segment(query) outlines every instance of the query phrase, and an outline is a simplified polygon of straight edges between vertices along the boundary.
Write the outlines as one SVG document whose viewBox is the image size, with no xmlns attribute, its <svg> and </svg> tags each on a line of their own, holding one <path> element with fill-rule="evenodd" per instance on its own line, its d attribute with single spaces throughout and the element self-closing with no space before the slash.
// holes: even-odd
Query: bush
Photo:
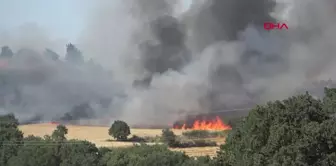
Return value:
<svg viewBox="0 0 336 166">
<path fill-rule="evenodd" d="M 190 130 L 192 131 L 187 131 L 182 133 L 182 135 L 186 137 L 191 139 L 196 138 L 208 138 L 225 137 L 227 135 L 228 131 L 215 131 L 199 130 Z"/>
<path fill-rule="evenodd" d="M 163 142 L 167 144 L 169 147 L 173 147 L 176 146 L 177 142 L 176 140 L 176 136 L 173 131 L 172 131 L 169 129 L 166 129 L 162 130 L 162 138 Z"/>
<path fill-rule="evenodd" d="M 14 156 L 11 157 L 6 165 L 11 166 L 38 166 L 71 166 L 75 165 L 92 166 L 101 166 L 99 162 L 103 154 L 108 153 L 110 150 L 104 149 L 98 150 L 95 145 L 91 143 L 86 141 L 72 140 L 65 140 L 65 134 L 67 130 L 65 126 L 58 126 L 56 130 L 53 132 L 53 136 L 49 136 L 47 135 L 43 138 L 39 137 L 31 136 L 24 138 L 22 146 L 18 149 L 18 153 Z"/>
<path fill-rule="evenodd" d="M 336 165 L 336 131 L 335 108 L 332 103 L 336 103 L 336 93 L 335 89 L 326 89 L 326 96 L 323 101 L 317 100 L 308 94 L 295 96 L 282 101 L 270 102 L 265 105 L 257 107 L 250 111 L 249 115 L 242 121 L 242 123 L 230 132 L 225 144 L 221 146 L 217 160 L 218 164 L 231 166 L 238 165 L 244 165 L 248 166 L 257 165 Z"/>
<path fill-rule="evenodd" d="M 204 147 L 213 146 L 217 146 L 217 143 L 214 141 L 200 140 L 194 140 L 194 147 Z"/>
<path fill-rule="evenodd" d="M 163 131 L 162 129 L 162 136 L 163 142 L 167 144 L 169 147 L 174 148 L 180 148 L 197 147 L 213 146 L 217 146 L 217 143 L 213 141 L 199 140 L 188 140 L 182 141 L 184 140 L 178 140 L 176 134 L 175 136 L 174 132 L 168 129 L 164 129 Z"/>
<path fill-rule="evenodd" d="M 146 142 L 145 138 L 140 137 L 136 135 L 133 135 L 132 137 L 127 140 L 127 141 L 136 142 Z"/>
<path fill-rule="evenodd" d="M 130 128 L 127 123 L 123 121 L 118 120 L 116 121 L 115 121 L 109 129 L 109 135 L 111 136 L 119 141 L 126 141 L 128 136 L 132 133 L 130 133 Z"/>
<path fill-rule="evenodd" d="M 143 137 L 145 140 L 147 142 L 157 143 L 162 142 L 162 137 L 161 136 L 149 137 L 151 136 L 147 136 Z"/>
<path fill-rule="evenodd" d="M 98 166 L 101 156 L 97 147 L 92 143 L 87 141 L 75 140 L 69 140 L 62 144 L 62 145 L 59 151 L 60 153 L 60 165 L 63 166 Z M 105 153 L 109 153 L 107 152 L 105 151 Z"/>
<path fill-rule="evenodd" d="M 170 166 L 183 165 L 190 160 L 194 160 L 181 152 L 174 152 L 169 150 L 166 146 L 158 145 L 151 145 L 153 146 L 145 145 L 141 145 L 139 146 L 135 146 L 127 148 L 115 148 L 110 152 L 104 155 L 102 162 L 107 164 L 106 166 L 143 166 Z"/>
<path fill-rule="evenodd" d="M 169 147 L 176 148 L 182 148 L 199 147 L 206 147 L 217 146 L 217 143 L 215 141 L 199 140 L 189 140 L 185 141 L 176 141 L 176 143 L 172 146 Z"/>
<path fill-rule="evenodd" d="M 59 165 L 60 158 L 57 154 L 57 150 L 54 145 L 55 141 L 45 140 L 41 137 L 29 136 L 24 139 L 24 144 L 20 148 L 16 156 L 14 156 L 8 161 L 7 166 L 20 166 L 18 165 L 27 166 L 54 166 Z"/>
</svg>

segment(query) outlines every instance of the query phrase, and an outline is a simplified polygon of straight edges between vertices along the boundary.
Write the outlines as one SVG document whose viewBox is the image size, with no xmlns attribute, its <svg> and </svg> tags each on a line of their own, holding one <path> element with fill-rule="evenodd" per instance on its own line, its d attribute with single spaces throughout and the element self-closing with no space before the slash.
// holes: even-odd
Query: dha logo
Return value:
<svg viewBox="0 0 336 166">
<path fill-rule="evenodd" d="M 264 23 L 264 29 L 267 30 L 271 30 L 278 29 L 278 30 L 287 29 L 288 31 L 288 25 L 285 23 L 275 23 L 268 22 Z"/>
</svg>

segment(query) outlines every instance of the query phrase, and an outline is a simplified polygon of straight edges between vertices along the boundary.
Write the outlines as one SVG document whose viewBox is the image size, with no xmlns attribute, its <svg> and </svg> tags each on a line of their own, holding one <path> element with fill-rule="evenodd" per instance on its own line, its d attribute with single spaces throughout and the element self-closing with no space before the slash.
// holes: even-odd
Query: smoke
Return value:
<svg viewBox="0 0 336 166">
<path fill-rule="evenodd" d="M 317 1 L 297 1 L 291 4 L 282 4 L 268 0 L 245 1 L 241 0 L 217 0 L 193 2 L 187 11 L 182 12 L 183 6 L 181 1 L 155 0 L 97 1 L 95 9 L 78 41 L 78 47 L 82 52 L 86 60 L 92 58 L 105 68 L 89 63 L 77 66 L 64 61 L 55 61 L 45 58 L 39 58 L 37 65 L 29 65 L 15 54 L 12 63 L 15 69 L 23 69 L 36 77 L 17 80 L 22 105 L 6 107 L 5 110 L 15 112 L 21 120 L 42 120 L 61 119 L 66 120 L 89 119 L 107 119 L 109 123 L 116 119 L 121 119 L 132 125 L 168 125 L 190 114 L 209 113 L 220 111 L 229 113 L 235 109 L 244 109 L 269 100 L 282 99 L 294 94 L 298 88 L 304 87 L 306 83 L 321 79 L 335 79 L 333 72 L 335 61 L 333 54 L 335 50 L 335 31 L 333 2 L 327 0 Z M 38 33 L 32 36 L 26 36 L 28 28 L 23 28 L 20 37 L 3 37 L 0 44 L 8 45 L 16 51 L 22 47 L 36 50 L 36 53 L 21 52 L 21 54 L 33 54 L 37 57 L 41 57 L 45 47 L 57 51 L 60 55 L 64 55 L 64 41 L 61 48 L 58 43 L 49 39 L 48 34 Z M 263 22 L 274 22 L 280 18 L 290 18 L 281 21 L 288 23 L 289 30 L 267 31 L 263 29 Z M 9 86 L 6 90 L 15 88 Z M 285 12 L 286 16 L 280 14 Z"/>
</svg>

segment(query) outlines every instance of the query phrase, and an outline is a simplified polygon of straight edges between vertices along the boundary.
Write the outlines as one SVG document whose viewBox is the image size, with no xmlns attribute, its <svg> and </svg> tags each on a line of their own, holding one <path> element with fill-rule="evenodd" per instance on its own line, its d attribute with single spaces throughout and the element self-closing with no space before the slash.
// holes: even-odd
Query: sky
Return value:
<svg viewBox="0 0 336 166">
<path fill-rule="evenodd" d="M 60 38 L 68 40 L 76 40 L 76 39 L 86 25 L 86 19 L 93 10 L 94 5 L 93 2 L 98 0 L 0 0 L 0 31 L 9 30 L 20 27 L 24 24 L 29 23 L 34 23 L 48 32 L 52 36 L 50 37 Z M 191 0 L 183 0 L 186 5 Z"/>
<path fill-rule="evenodd" d="M 70 39 L 74 40 L 78 35 L 85 24 L 85 19 L 90 10 L 92 5 L 90 0 L 0 0 L 0 30 L 9 30 L 20 26 L 27 23 L 35 23 L 42 28 L 46 30 L 54 37 Z M 77 6 L 80 1 L 80 7 Z"/>
</svg>

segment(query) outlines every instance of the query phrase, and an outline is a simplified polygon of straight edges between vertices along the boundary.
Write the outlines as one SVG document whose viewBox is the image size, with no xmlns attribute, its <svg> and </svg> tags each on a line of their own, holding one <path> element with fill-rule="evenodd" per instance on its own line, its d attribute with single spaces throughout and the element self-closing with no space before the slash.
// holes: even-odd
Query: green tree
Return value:
<svg viewBox="0 0 336 166">
<path fill-rule="evenodd" d="M 169 129 L 163 129 L 162 132 L 162 136 L 163 142 L 165 142 L 169 147 L 173 147 L 173 146 L 177 145 L 176 136 L 173 131 L 172 131 Z"/>
<path fill-rule="evenodd" d="M 59 166 L 59 161 L 56 155 L 55 150 L 53 147 L 56 144 L 52 141 L 48 140 L 44 140 L 43 138 L 33 136 L 29 136 L 25 138 L 24 139 L 24 145 L 20 147 L 16 156 L 12 157 L 8 162 L 7 166 Z"/>
<path fill-rule="evenodd" d="M 336 112 L 336 89 L 334 88 L 328 89 L 330 88 L 325 88 L 324 91 L 325 93 L 325 97 L 323 99 L 323 109 L 329 113 L 331 114 L 335 114 Z"/>
<path fill-rule="evenodd" d="M 152 145 L 152 146 L 143 144 L 145 145 L 135 146 L 128 148 L 113 149 L 111 152 L 105 154 L 101 161 L 108 166 L 162 166 L 172 166 L 181 165 L 191 159 L 188 156 L 181 152 L 174 152 L 169 150 L 166 146 L 158 145 Z"/>
<path fill-rule="evenodd" d="M 326 89 L 326 96 L 323 101 L 317 100 L 307 93 L 303 95 L 294 96 L 282 101 L 276 101 L 267 103 L 266 105 L 258 106 L 250 111 L 249 115 L 235 128 L 230 132 L 225 144 L 221 146 L 221 148 L 216 159 L 218 165 L 226 165 L 230 166 L 243 165 L 249 166 L 276 165 L 336 165 L 336 122 L 332 112 L 333 106 L 329 103 L 334 101 L 333 96 L 335 89 Z"/>
<path fill-rule="evenodd" d="M 109 129 L 109 135 L 118 140 L 122 140 L 123 141 L 127 140 L 127 135 L 128 137 L 131 133 L 130 132 L 130 128 L 126 122 L 118 120 L 116 120 Z"/>
<path fill-rule="evenodd" d="M 98 166 L 101 155 L 98 149 L 94 144 L 87 141 L 73 140 L 69 140 L 67 141 L 62 143 L 62 146 L 60 150 L 60 160 L 61 158 L 60 166 Z"/>
<path fill-rule="evenodd" d="M 16 155 L 19 148 L 22 143 L 23 138 L 23 134 L 18 128 L 18 121 L 13 114 L 7 114 L 9 115 L 0 116 L 0 165 L 6 165 L 7 162 L 9 158 Z"/>
<path fill-rule="evenodd" d="M 51 136 L 45 136 L 45 139 L 50 141 L 54 143 L 52 147 L 51 147 L 54 151 L 56 158 L 57 162 L 60 163 L 62 159 L 61 158 L 62 154 L 61 150 L 62 146 L 67 143 L 66 136 L 67 132 L 68 134 L 68 129 L 63 125 L 58 125 L 54 131 L 53 132 Z"/>
<path fill-rule="evenodd" d="M 62 141 L 66 140 L 66 134 L 68 133 L 68 129 L 63 125 L 58 125 L 54 131 L 53 132 L 51 136 L 54 140 L 58 141 Z"/>
</svg>

